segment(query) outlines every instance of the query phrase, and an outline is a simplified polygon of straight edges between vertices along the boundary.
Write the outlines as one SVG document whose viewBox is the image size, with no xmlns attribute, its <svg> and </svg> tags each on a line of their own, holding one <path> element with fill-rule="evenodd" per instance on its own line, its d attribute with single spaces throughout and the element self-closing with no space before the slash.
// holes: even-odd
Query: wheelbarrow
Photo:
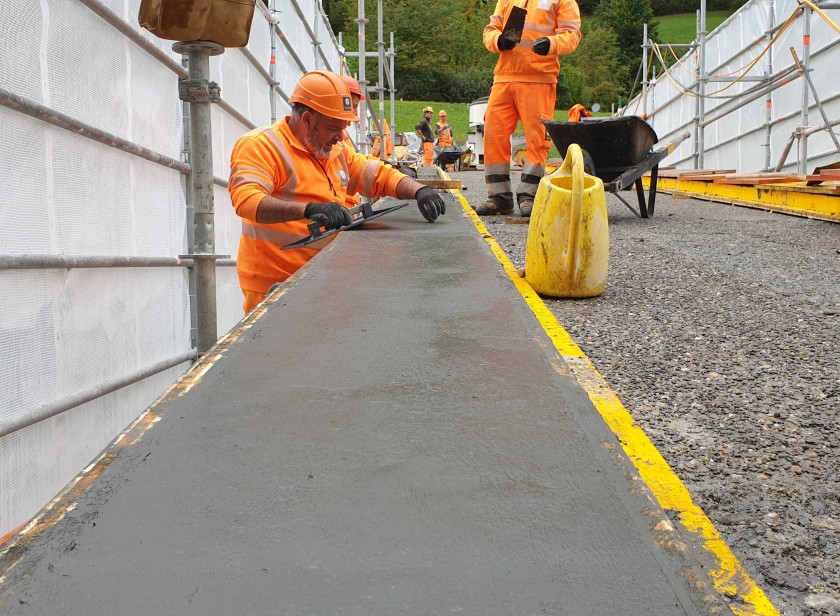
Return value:
<svg viewBox="0 0 840 616">
<path fill-rule="evenodd" d="M 654 212 L 659 163 L 676 149 L 679 144 L 690 136 L 688 132 L 682 134 L 672 141 L 653 150 L 658 140 L 656 133 L 645 121 L 635 115 L 611 118 L 588 118 L 578 122 L 542 121 L 549 135 L 561 156 L 565 157 L 568 147 L 572 144 L 578 144 L 584 151 L 584 157 L 589 167 L 587 172 L 603 180 L 605 190 L 614 194 L 639 218 L 650 218 Z M 638 202 L 638 211 L 626 201 L 618 192 L 635 185 Z M 646 200 L 641 177 L 650 170 L 649 194 Z"/>
<path fill-rule="evenodd" d="M 454 165 L 456 172 L 461 170 L 462 161 L 465 151 L 457 146 L 448 146 L 439 151 L 433 163 L 445 170 L 447 165 Z"/>
</svg>

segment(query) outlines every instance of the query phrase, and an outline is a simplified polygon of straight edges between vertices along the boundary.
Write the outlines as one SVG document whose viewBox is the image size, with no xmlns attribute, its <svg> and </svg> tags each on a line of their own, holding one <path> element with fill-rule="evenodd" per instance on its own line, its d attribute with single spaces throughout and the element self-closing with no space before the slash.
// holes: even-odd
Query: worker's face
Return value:
<svg viewBox="0 0 840 616">
<path fill-rule="evenodd" d="M 358 114 L 358 108 L 361 98 L 359 95 L 355 94 L 351 94 L 352 104 L 354 112 L 357 116 Z"/>
<path fill-rule="evenodd" d="M 347 121 L 329 117 L 313 111 L 306 111 L 301 118 L 304 126 L 304 144 L 316 158 L 325 159 L 329 157 L 333 146 L 343 140 L 344 131 L 349 124 Z"/>
</svg>

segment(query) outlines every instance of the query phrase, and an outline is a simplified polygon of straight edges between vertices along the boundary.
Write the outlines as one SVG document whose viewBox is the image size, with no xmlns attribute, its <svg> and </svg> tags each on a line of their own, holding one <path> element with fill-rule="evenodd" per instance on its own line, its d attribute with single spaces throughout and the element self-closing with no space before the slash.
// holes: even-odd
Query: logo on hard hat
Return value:
<svg viewBox="0 0 840 616">
<path fill-rule="evenodd" d="M 343 98 L 344 110 L 349 112 L 352 108 L 351 102 L 351 98 L 346 96 L 344 97 Z"/>
</svg>

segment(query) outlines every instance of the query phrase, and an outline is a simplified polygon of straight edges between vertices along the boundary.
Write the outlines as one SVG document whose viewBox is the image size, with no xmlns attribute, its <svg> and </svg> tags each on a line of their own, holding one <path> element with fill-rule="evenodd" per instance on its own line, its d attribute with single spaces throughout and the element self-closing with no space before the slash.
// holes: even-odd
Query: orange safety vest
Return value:
<svg viewBox="0 0 840 616">
<path fill-rule="evenodd" d="M 522 6 L 524 0 L 497 0 L 496 8 L 483 32 L 483 42 L 488 51 L 500 54 L 494 72 L 494 83 L 547 83 L 556 84 L 560 69 L 558 56 L 570 53 L 576 49 L 580 40 L 580 10 L 575 0 L 530 0 L 527 4 L 527 15 L 521 41 L 511 50 L 500 53 L 498 46 L 498 39 L 513 6 Z M 547 36 L 551 42 L 549 53 L 545 56 L 536 55 L 531 49 L 535 40 Z"/>
<path fill-rule="evenodd" d="M 453 145 L 453 141 L 451 129 L 447 122 L 439 122 L 436 125 L 436 133 L 438 136 L 438 146 L 443 147 L 448 147 Z"/>
<path fill-rule="evenodd" d="M 301 248 L 281 250 L 287 244 L 307 237 L 309 220 L 303 219 L 271 224 L 256 223 L 256 213 L 259 204 L 266 195 L 301 203 L 318 202 L 346 203 L 347 194 L 359 193 L 367 197 L 396 196 L 396 187 L 405 175 L 376 159 L 346 150 L 342 144 L 335 145 L 327 161 L 318 161 L 292 133 L 286 118 L 273 125 L 252 130 L 237 141 L 231 155 L 231 170 L 228 188 L 235 211 L 242 219 L 242 232 L 237 262 L 241 289 L 265 294 L 273 283 L 284 281 L 331 241 L 334 236 Z"/>
</svg>

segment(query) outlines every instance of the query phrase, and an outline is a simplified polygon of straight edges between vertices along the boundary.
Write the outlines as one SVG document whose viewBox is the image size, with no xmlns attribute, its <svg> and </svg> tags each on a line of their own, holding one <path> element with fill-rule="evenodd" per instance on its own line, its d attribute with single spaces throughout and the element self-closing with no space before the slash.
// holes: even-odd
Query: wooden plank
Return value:
<svg viewBox="0 0 840 616">
<path fill-rule="evenodd" d="M 735 171 L 731 169 L 727 170 L 714 170 L 692 169 L 680 169 L 668 168 L 664 170 L 660 166 L 658 173 L 658 178 L 677 179 L 684 179 L 696 175 L 713 175 L 718 176 L 722 174 L 731 173 Z M 650 177 L 651 172 L 649 170 L 643 174 L 643 177 Z"/>
<path fill-rule="evenodd" d="M 824 179 L 828 178 L 840 180 L 840 169 L 820 169 L 819 176 Z"/>
<path fill-rule="evenodd" d="M 689 181 L 713 181 L 733 172 L 735 170 L 723 170 L 719 171 L 710 171 L 702 173 L 683 175 L 679 177 L 680 180 Z"/>
<path fill-rule="evenodd" d="M 801 181 L 799 177 L 793 176 L 782 176 L 778 177 L 767 177 L 763 178 L 759 177 L 747 178 L 727 178 L 717 179 L 712 182 L 716 184 L 737 185 L 747 186 L 752 185 L 758 185 L 782 183 L 796 182 Z"/>
<path fill-rule="evenodd" d="M 423 185 L 438 189 L 456 189 L 460 190 L 462 187 L 462 182 L 459 180 L 440 180 L 418 179 L 416 181 Z"/>
<path fill-rule="evenodd" d="M 735 173 L 727 174 L 725 178 L 726 180 L 735 179 L 757 179 L 780 178 L 793 178 L 792 181 L 802 180 L 804 177 L 797 174 L 793 174 L 788 172 L 753 172 L 751 173 Z"/>
</svg>

